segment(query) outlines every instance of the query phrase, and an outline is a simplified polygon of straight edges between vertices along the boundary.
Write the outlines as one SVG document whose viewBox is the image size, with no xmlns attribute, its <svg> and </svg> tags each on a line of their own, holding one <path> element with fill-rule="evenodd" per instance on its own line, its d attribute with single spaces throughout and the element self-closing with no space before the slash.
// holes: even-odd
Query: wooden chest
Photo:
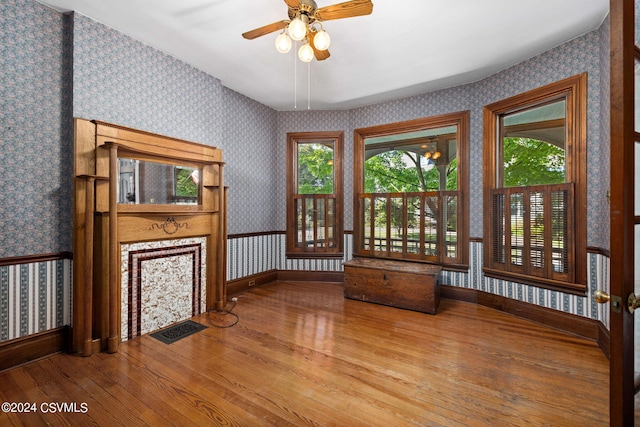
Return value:
<svg viewBox="0 0 640 427">
<path fill-rule="evenodd" d="M 439 303 L 439 289 L 437 277 L 442 267 L 436 265 L 367 258 L 355 258 L 344 263 L 344 294 L 346 298 L 359 300 L 428 313 L 435 314 Z"/>
</svg>

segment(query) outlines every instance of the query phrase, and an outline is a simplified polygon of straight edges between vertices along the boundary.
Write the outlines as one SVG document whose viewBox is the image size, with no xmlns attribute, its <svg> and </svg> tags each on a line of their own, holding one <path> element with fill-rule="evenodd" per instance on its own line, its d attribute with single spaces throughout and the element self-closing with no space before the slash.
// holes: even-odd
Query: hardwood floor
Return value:
<svg viewBox="0 0 640 427">
<path fill-rule="evenodd" d="M 3 402 L 35 403 L 36 413 L 0 413 L 0 425 L 133 425 L 336 426 L 487 426 L 520 425 L 599 426 L 608 424 L 608 362 L 596 344 L 479 305 L 443 299 L 438 314 L 431 315 L 345 299 L 341 284 L 279 282 L 238 294 L 239 301 L 233 311 L 240 317 L 237 325 L 225 329 L 212 327 L 168 345 L 146 335 L 122 344 L 117 354 L 98 354 L 87 358 L 63 353 L 0 373 L 0 398 Z M 75 404 L 77 412 L 60 412 L 52 404 Z M 212 323 L 232 322 L 233 318 L 212 314 Z M 210 325 L 206 313 L 192 319 Z"/>
</svg>

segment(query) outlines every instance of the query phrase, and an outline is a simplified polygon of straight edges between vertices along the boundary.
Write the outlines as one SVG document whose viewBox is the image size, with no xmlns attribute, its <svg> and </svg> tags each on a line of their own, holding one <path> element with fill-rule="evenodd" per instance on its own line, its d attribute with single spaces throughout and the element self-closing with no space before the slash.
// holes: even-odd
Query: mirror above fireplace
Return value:
<svg viewBox="0 0 640 427">
<path fill-rule="evenodd" d="M 193 205 L 201 204 L 202 176 L 202 169 L 183 165 L 161 163 L 122 157 L 118 159 L 118 204 L 160 204 Z"/>
</svg>

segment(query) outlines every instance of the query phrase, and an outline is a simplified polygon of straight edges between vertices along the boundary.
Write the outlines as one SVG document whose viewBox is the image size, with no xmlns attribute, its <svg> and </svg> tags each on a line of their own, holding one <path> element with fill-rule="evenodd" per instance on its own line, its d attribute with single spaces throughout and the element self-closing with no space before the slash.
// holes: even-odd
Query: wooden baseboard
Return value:
<svg viewBox="0 0 640 427">
<path fill-rule="evenodd" d="M 0 371 L 15 367 L 59 352 L 68 351 L 70 331 L 70 327 L 61 327 L 20 338 L 0 343 Z"/>
<path fill-rule="evenodd" d="M 441 297 L 474 303 L 502 311 L 553 328 L 591 340 L 596 342 L 608 358 L 609 340 L 609 333 L 600 321 L 544 307 L 477 290 L 446 285 L 440 285 Z"/>
<path fill-rule="evenodd" d="M 227 295 L 231 295 L 239 293 L 255 286 L 260 286 L 269 283 L 277 281 L 278 277 L 278 270 L 270 270 L 268 271 L 245 277 L 227 282 Z"/>
<path fill-rule="evenodd" d="M 599 329 L 598 327 L 599 336 L 597 341 L 600 348 L 608 359 L 610 358 L 610 333 L 608 329 L 600 322 L 598 322 Z"/>
<path fill-rule="evenodd" d="M 302 281 L 307 282 L 311 281 L 324 282 L 343 282 L 344 272 L 313 271 L 279 270 L 270 270 L 268 271 L 234 280 L 227 282 L 227 295 L 233 295 L 247 290 L 255 286 L 259 286 L 273 282 L 280 281 Z"/>
<path fill-rule="evenodd" d="M 307 282 L 311 281 L 324 282 L 337 282 L 342 283 L 344 280 L 344 273 L 341 271 L 315 271 L 293 270 L 278 270 L 278 281 L 303 281 Z"/>
</svg>

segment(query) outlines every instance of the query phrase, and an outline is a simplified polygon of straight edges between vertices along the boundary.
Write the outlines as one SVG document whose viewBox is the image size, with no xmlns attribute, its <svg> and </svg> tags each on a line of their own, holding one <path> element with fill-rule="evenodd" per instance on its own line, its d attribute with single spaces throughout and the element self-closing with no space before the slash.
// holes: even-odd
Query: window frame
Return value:
<svg viewBox="0 0 640 427">
<path fill-rule="evenodd" d="M 344 198 L 343 183 L 343 159 L 344 131 L 327 131 L 323 132 L 305 132 L 287 133 L 287 216 L 286 239 L 286 258 L 342 258 L 344 254 L 344 225 L 343 202 Z M 327 247 L 322 251 L 316 246 L 309 248 L 305 246 L 301 248 L 297 246 L 297 238 L 296 197 L 298 193 L 298 144 L 325 143 L 330 140 L 333 144 L 334 190 L 333 197 L 334 201 L 335 235 L 335 245 L 332 249 Z M 325 194 L 311 195 L 315 199 L 326 199 L 329 195 Z"/>
<path fill-rule="evenodd" d="M 353 198 L 354 226 L 354 255 L 386 259 L 401 259 L 405 261 L 427 263 L 441 265 L 448 270 L 467 271 L 469 267 L 469 169 L 470 112 L 466 110 L 429 117 L 359 129 L 354 129 L 354 176 L 353 180 L 354 190 Z M 362 221 L 361 196 L 365 195 L 364 186 L 365 139 L 456 125 L 458 136 L 457 159 L 457 190 L 459 194 L 458 209 L 461 214 L 458 219 L 458 255 L 455 259 L 440 255 L 437 259 L 417 259 L 407 254 L 400 256 L 364 250 L 364 233 Z M 425 195 L 440 193 L 450 193 L 447 191 L 424 192 Z M 397 193 L 406 195 L 411 193 Z"/>
<path fill-rule="evenodd" d="M 483 229 L 485 246 L 483 271 L 485 276 L 527 284 L 578 295 L 586 295 L 587 263 L 587 116 L 587 73 L 582 73 L 517 95 L 485 106 L 484 111 L 484 149 L 483 160 L 484 212 L 489 213 L 484 222 Z M 572 239 L 573 251 L 570 257 L 573 262 L 572 275 L 566 281 L 509 271 L 500 268 L 493 260 L 493 231 L 492 201 L 489 196 L 494 190 L 504 188 L 501 163 L 500 118 L 505 115 L 546 104 L 564 98 L 566 102 L 566 119 L 565 183 L 573 183 L 574 198 L 572 225 L 568 238 Z"/>
</svg>

